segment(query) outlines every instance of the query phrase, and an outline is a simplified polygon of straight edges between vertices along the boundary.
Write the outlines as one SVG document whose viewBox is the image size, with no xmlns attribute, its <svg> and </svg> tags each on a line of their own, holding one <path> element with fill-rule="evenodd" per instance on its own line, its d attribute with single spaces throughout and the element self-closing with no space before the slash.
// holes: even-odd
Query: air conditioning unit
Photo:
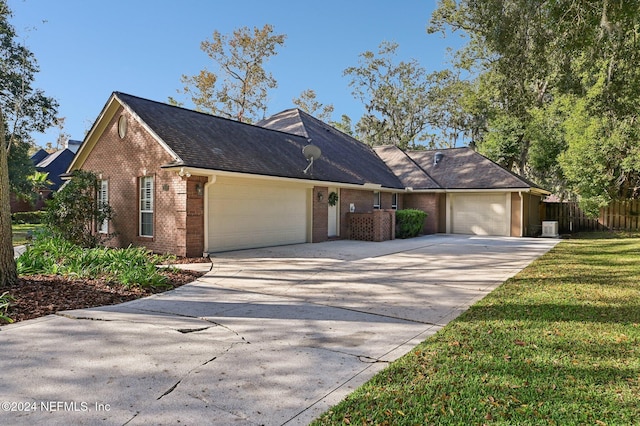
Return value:
<svg viewBox="0 0 640 426">
<path fill-rule="evenodd" d="M 543 221 L 542 224 L 542 237 L 555 238 L 559 237 L 558 230 L 558 221 Z"/>
</svg>

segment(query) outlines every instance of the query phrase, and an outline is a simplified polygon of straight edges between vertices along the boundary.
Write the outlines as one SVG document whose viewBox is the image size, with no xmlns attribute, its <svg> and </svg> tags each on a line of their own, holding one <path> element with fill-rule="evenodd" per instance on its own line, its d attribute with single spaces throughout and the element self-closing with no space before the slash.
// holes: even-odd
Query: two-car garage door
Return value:
<svg viewBox="0 0 640 426">
<path fill-rule="evenodd" d="M 208 251 L 212 252 L 300 243 L 307 242 L 308 202 L 306 187 L 291 185 L 279 185 L 271 182 L 263 184 L 241 179 L 218 178 L 216 182 L 208 186 L 208 206 L 207 210 L 208 234 Z"/>
<path fill-rule="evenodd" d="M 503 193 L 501 194 L 451 194 L 450 203 L 451 232 L 457 234 L 491 235 L 502 236 L 510 236 L 510 214 L 509 197 Z"/>
</svg>

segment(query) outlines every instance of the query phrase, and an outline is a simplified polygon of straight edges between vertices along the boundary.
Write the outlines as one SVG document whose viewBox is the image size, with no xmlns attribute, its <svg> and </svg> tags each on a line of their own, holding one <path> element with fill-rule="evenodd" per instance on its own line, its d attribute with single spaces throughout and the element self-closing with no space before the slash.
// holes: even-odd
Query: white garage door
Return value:
<svg viewBox="0 0 640 426">
<path fill-rule="evenodd" d="M 212 252 L 300 243 L 307 242 L 307 189 L 303 187 L 290 186 L 242 180 L 223 180 L 219 178 L 216 182 L 209 186 L 208 209 L 208 251 Z"/>
<path fill-rule="evenodd" d="M 504 194 L 454 194 L 451 199 L 451 204 L 452 232 L 456 234 L 490 235 L 503 236 L 510 236 L 510 218 L 508 202 L 508 197 Z"/>
</svg>

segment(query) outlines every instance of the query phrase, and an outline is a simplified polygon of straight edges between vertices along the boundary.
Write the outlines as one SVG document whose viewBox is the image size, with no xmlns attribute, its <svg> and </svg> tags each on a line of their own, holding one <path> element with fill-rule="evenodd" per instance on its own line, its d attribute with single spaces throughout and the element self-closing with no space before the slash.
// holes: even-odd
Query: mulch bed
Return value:
<svg viewBox="0 0 640 426">
<path fill-rule="evenodd" d="M 6 291 L 16 300 L 11 302 L 6 315 L 13 319 L 14 323 L 55 313 L 60 311 L 93 307 L 117 304 L 173 289 L 194 281 L 205 273 L 187 270 L 171 271 L 165 271 L 160 272 L 168 278 L 168 286 L 159 288 L 126 288 L 118 284 L 103 280 L 77 279 L 54 275 L 33 275 L 20 277 L 17 284 L 11 287 L 0 289 L 0 294 Z M 184 259 L 172 263 L 195 263 L 196 259 Z M 0 325 L 7 324 L 0 319 Z"/>
</svg>

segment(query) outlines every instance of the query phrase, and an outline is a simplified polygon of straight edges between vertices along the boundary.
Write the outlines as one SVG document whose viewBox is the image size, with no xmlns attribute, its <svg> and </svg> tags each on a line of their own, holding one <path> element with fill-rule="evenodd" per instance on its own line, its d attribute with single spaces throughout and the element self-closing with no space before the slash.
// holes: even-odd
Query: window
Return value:
<svg viewBox="0 0 640 426">
<path fill-rule="evenodd" d="M 149 237 L 153 237 L 154 215 L 154 178 L 151 176 L 140 177 L 140 200 L 139 231 L 139 236 Z"/>
<path fill-rule="evenodd" d="M 98 202 L 98 206 L 101 211 L 104 206 L 108 204 L 108 180 L 100 180 L 99 183 Z M 108 220 L 104 220 L 103 222 L 99 224 L 98 228 L 98 232 L 104 234 L 108 233 Z"/>
<path fill-rule="evenodd" d="M 376 209 L 380 209 L 381 203 L 381 196 L 379 191 L 375 191 L 374 194 L 373 208 Z"/>
<path fill-rule="evenodd" d="M 397 210 L 397 203 L 398 195 L 397 193 L 393 193 L 392 196 L 392 209 Z"/>
</svg>

